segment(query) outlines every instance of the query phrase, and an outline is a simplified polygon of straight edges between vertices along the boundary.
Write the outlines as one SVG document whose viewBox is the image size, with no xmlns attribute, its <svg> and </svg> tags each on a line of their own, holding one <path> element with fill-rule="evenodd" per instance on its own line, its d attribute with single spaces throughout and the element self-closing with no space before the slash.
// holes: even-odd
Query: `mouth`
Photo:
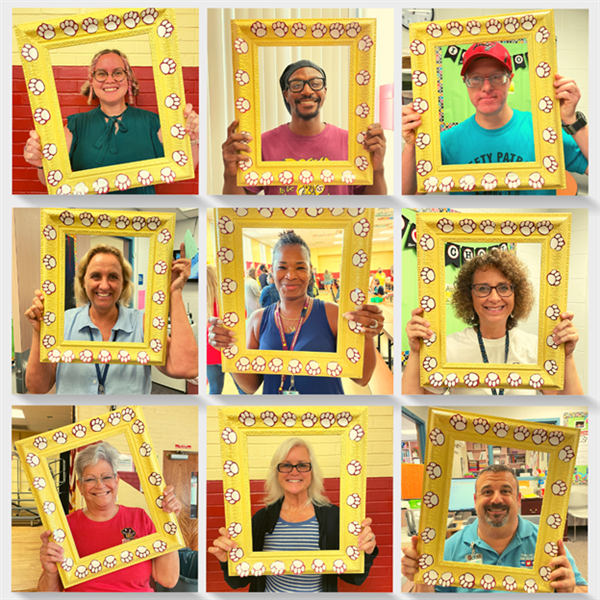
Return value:
<svg viewBox="0 0 600 600">
<path fill-rule="evenodd" d="M 109 293 L 103 293 L 97 292 L 96 295 L 97 296 L 101 298 L 107 298 L 111 297 L 111 294 Z"/>
<path fill-rule="evenodd" d="M 115 92 L 119 90 L 119 87 L 112 86 L 110 87 L 106 87 L 102 88 L 103 91 L 108 93 Z"/>
<path fill-rule="evenodd" d="M 500 306 L 484 306 L 483 308 L 488 312 L 491 314 L 498 314 L 502 312 L 506 307 L 506 305 L 502 305 Z"/>
<path fill-rule="evenodd" d="M 303 99 L 296 102 L 296 104 L 301 106 L 308 107 L 313 107 L 319 104 L 319 99 L 313 98 L 309 98 L 307 99 Z"/>
<path fill-rule="evenodd" d="M 287 479 L 286 481 L 289 483 L 302 483 L 303 481 L 304 480 L 296 479 Z"/>
<path fill-rule="evenodd" d="M 486 509 L 486 513 L 492 516 L 498 517 L 499 516 L 504 516 L 508 510 L 508 508 L 507 507 L 503 507 L 501 508 L 490 508 Z"/>
<path fill-rule="evenodd" d="M 96 497 L 102 497 L 107 496 L 111 493 L 110 489 L 109 491 L 103 492 L 91 493 Z"/>
</svg>

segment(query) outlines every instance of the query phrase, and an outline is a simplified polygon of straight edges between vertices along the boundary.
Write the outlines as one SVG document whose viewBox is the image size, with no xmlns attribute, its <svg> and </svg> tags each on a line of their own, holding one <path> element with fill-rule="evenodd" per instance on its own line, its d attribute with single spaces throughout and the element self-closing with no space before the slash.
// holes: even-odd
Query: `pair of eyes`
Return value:
<svg viewBox="0 0 600 600">
<path fill-rule="evenodd" d="M 284 265 L 278 265 L 277 268 L 277 270 L 287 270 L 291 267 L 288 267 Z M 305 270 L 308 268 L 305 266 L 298 266 L 297 265 L 296 270 Z"/>
<path fill-rule="evenodd" d="M 97 479 L 100 479 L 103 484 L 107 484 L 112 482 L 115 480 L 115 476 L 111 474 L 106 474 L 108 475 L 102 475 L 102 476 L 98 478 L 94 477 L 87 477 L 82 480 L 83 484 L 88 485 L 92 485 L 96 483 Z"/>
<path fill-rule="evenodd" d="M 108 279 L 112 281 L 120 281 L 120 277 L 116 274 L 113 273 L 108 275 Z M 96 280 L 100 280 L 102 277 L 99 273 L 94 273 L 89 276 L 90 279 Z"/>
<path fill-rule="evenodd" d="M 480 493 L 480 495 L 485 496 L 489 496 L 494 494 L 494 490 L 485 490 Z M 508 496 L 512 495 L 512 490 L 506 489 L 500 490 L 501 495 L 508 495 Z"/>
</svg>

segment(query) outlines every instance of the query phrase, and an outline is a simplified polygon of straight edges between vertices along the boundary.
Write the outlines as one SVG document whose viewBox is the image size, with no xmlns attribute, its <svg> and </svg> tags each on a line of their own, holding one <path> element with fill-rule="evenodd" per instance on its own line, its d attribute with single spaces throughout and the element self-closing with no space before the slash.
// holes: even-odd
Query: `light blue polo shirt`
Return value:
<svg viewBox="0 0 600 600">
<path fill-rule="evenodd" d="M 478 537 L 478 519 L 453 535 L 445 541 L 444 554 L 444 561 L 466 562 L 465 557 L 471 553 L 471 543 L 475 542 L 474 551 L 483 555 L 483 564 L 521 568 L 526 568 L 533 565 L 537 540 L 538 526 L 518 515 L 518 525 L 516 534 L 501 555 Z M 491 592 L 510 593 L 503 590 L 466 589 L 461 587 L 449 587 L 435 586 L 435 591 L 439 593 L 487 593 Z M 582 586 L 588 585 L 576 567 L 574 560 L 568 549 L 565 548 L 568 559 L 572 567 L 577 585 Z"/>
<path fill-rule="evenodd" d="M 129 364 L 110 364 L 105 383 L 105 394 L 150 394 L 152 385 L 151 378 L 151 367 L 137 364 L 135 356 L 130 352 L 132 359 Z M 98 379 L 95 364 L 69 363 L 59 362 L 56 371 L 56 394 L 98 394 Z M 90 341 L 90 331 L 95 342 L 102 342 L 101 332 L 92 322 L 89 315 L 89 305 L 65 311 L 65 320 L 64 339 L 74 341 Z M 132 342 L 141 343 L 143 339 L 143 330 L 144 312 L 133 309 L 119 306 L 119 316 L 112 330 L 117 332 L 117 342 L 128 343 Z M 102 374 L 107 365 L 99 364 L 100 370 Z"/>
</svg>

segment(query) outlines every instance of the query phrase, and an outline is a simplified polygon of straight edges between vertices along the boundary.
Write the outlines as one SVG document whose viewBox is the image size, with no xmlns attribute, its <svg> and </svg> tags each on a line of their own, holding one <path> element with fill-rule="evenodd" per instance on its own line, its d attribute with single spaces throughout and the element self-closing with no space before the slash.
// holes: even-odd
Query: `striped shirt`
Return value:
<svg viewBox="0 0 600 600">
<path fill-rule="evenodd" d="M 288 522 L 279 517 L 273 533 L 265 535 L 264 550 L 268 552 L 289 551 L 319 550 L 319 525 L 315 515 L 308 520 L 296 523 Z M 285 574 L 283 575 L 266 577 L 266 592 L 291 592 L 314 593 L 322 592 L 322 575 L 305 575 Z M 310 565 L 305 565 L 306 570 L 310 569 Z"/>
</svg>

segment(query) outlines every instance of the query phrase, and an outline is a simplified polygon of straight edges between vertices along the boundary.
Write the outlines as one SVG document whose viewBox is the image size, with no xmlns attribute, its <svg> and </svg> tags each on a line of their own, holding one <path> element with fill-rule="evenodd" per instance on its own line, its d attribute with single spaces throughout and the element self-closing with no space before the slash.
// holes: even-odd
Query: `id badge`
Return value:
<svg viewBox="0 0 600 600">
<path fill-rule="evenodd" d="M 467 563 L 476 564 L 483 564 L 483 558 L 482 554 L 478 553 L 474 554 L 469 554 L 465 556 L 465 559 Z"/>
<path fill-rule="evenodd" d="M 293 374 L 292 374 L 290 382 L 290 386 L 288 390 L 286 390 L 282 391 L 282 395 L 299 395 L 299 393 L 295 388 L 295 378 Z"/>
<path fill-rule="evenodd" d="M 296 390 L 284 390 L 283 392 L 282 390 L 282 395 L 299 395 L 299 392 Z"/>
</svg>

